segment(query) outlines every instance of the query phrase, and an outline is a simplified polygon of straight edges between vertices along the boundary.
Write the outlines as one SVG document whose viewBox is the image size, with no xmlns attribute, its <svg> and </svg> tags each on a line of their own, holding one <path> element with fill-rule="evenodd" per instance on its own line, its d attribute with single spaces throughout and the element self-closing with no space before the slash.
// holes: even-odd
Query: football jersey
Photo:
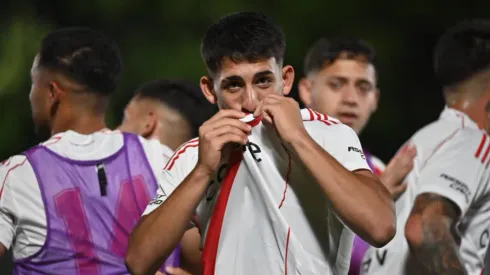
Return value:
<svg viewBox="0 0 490 275">
<path fill-rule="evenodd" d="M 196 216 L 192 223 L 200 229 L 203 254 L 203 266 L 204 274 L 287 274 L 347 274 L 353 238 L 353 234 L 337 216 L 321 188 L 314 180 L 299 159 L 290 153 L 282 144 L 274 128 L 249 115 L 243 120 L 253 127 L 246 146 L 233 149 L 227 158 L 222 161 L 196 210 Z M 315 141 L 349 171 L 364 169 L 369 170 L 358 137 L 352 129 L 337 120 L 304 108 L 301 112 L 306 130 Z M 177 150 L 164 169 L 164 179 L 158 191 L 160 196 L 145 211 L 145 215 L 156 209 L 193 169 L 197 162 L 199 141 L 195 139 L 190 141 Z"/>
<path fill-rule="evenodd" d="M 424 193 L 434 193 L 449 199 L 457 205 L 462 213 L 457 228 L 461 238 L 461 242 L 459 251 L 468 274 L 480 274 L 482 268 L 489 235 L 490 223 L 489 176 L 488 166 L 490 161 L 490 138 L 465 114 L 454 109 L 446 107 L 438 120 L 426 126 L 417 132 L 408 142 L 416 147 L 417 151 L 413 169 L 407 176 L 407 189 L 396 202 L 397 224 L 397 231 L 393 240 L 383 248 L 370 248 L 364 257 L 362 270 L 361 274 L 374 274 L 378 275 L 398 274 L 402 275 L 407 274 L 410 267 L 408 263 L 410 257 L 408 244 L 405 237 L 405 224 L 410 214 L 417 196 Z"/>
<path fill-rule="evenodd" d="M 21 273 L 28 269 L 32 272 L 37 268 L 30 264 L 36 261 L 40 263 L 45 259 L 51 264 L 65 260 L 59 251 L 81 253 L 86 257 L 85 262 L 74 260 L 74 265 L 83 267 L 79 272 L 95 274 L 106 271 L 92 269 L 87 262 L 96 262 L 100 254 L 94 254 L 111 239 L 110 251 L 118 257 L 117 261 L 106 255 L 107 261 L 121 270 L 125 268 L 123 262 L 127 237 L 133 225 L 132 216 L 139 216 L 150 199 L 155 195 L 157 186 L 155 178 L 173 152 L 156 141 L 151 141 L 129 134 L 122 134 L 118 131 L 103 130 L 90 135 L 81 135 L 73 131 L 69 131 L 55 135 L 49 140 L 28 150 L 24 154 L 11 157 L 0 165 L 0 243 L 7 248 L 12 248 L 17 271 Z M 71 266 L 61 264 L 53 268 L 63 273 L 76 270 Z M 102 167 L 106 188 L 99 187 L 98 178 Z M 68 244 L 74 235 L 86 240 Z M 110 236 L 102 236 L 103 232 L 110 232 Z M 97 244 L 96 248 L 90 247 L 89 243 Z M 116 218 L 113 224 L 109 224 L 112 218 Z M 40 267 L 38 272 L 47 272 Z M 96 186 L 88 186 L 94 182 Z"/>
<path fill-rule="evenodd" d="M 356 235 L 354 239 L 351 258 L 349 271 L 348 275 L 356 275 L 360 274 L 360 270 L 362 265 L 363 256 L 369 247 L 369 244 Z M 371 169 L 376 176 L 380 176 L 383 171 L 384 171 L 386 167 L 384 163 L 378 158 L 373 155 L 366 150 L 364 150 L 365 157 L 368 164 Z"/>
</svg>

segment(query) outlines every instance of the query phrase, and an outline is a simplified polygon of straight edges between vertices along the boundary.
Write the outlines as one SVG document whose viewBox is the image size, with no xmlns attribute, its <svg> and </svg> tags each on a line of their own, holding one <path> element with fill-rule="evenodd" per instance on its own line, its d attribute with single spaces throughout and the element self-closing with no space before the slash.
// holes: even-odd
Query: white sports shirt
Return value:
<svg viewBox="0 0 490 275">
<path fill-rule="evenodd" d="M 438 120 L 426 126 L 417 132 L 408 142 L 416 146 L 417 152 L 414 162 L 414 169 L 407 175 L 408 188 L 396 203 L 397 221 L 397 232 L 395 238 L 387 245 L 381 249 L 370 248 L 364 258 L 360 274 L 387 275 L 397 274 L 402 275 L 406 274 L 407 258 L 409 254 L 408 245 L 405 236 L 405 224 L 410 214 L 416 197 L 421 194 L 430 192 L 440 195 L 454 202 L 460 209 L 462 214 L 458 227 L 461 238 L 460 253 L 469 274 L 474 275 L 480 274 L 489 240 L 490 218 L 489 178 L 490 146 L 490 138 L 465 114 L 453 109 L 446 107 Z"/>
<path fill-rule="evenodd" d="M 202 237 L 203 257 L 206 262 L 206 239 L 212 235 L 219 234 L 219 246 L 213 259 L 216 275 L 232 274 L 286 274 L 289 270 L 289 274 L 347 274 L 349 265 L 353 234 L 336 215 L 320 187 L 296 158 L 289 155 L 272 128 L 255 119 L 247 122 L 254 127 L 249 137 L 249 144 L 245 146 L 244 153 L 240 147 L 238 153 L 243 158 L 236 167 L 227 169 L 226 159 L 220 166 L 196 210 L 196 217 L 193 223 L 199 228 Z M 306 129 L 312 138 L 346 168 L 351 171 L 362 169 L 370 170 L 366 162 L 359 139 L 353 130 L 337 120 L 317 113 L 308 108 L 301 111 Z M 144 214 L 147 214 L 156 209 L 193 169 L 196 164 L 198 156 L 198 140 L 194 139 L 180 147 L 166 165 L 157 198 L 150 203 Z M 219 209 L 216 203 L 222 189 L 231 174 L 232 187 L 228 199 L 220 232 L 208 232 L 210 224 L 214 218 L 213 209 Z"/>
<path fill-rule="evenodd" d="M 4 161 L 0 166 L 0 243 L 8 249 L 12 246 L 14 259 L 20 259 L 35 254 L 44 244 L 46 237 L 46 217 L 42 198 L 36 176 L 31 166 L 24 155 L 16 155 Z M 89 135 L 82 135 L 73 131 L 69 131 L 57 134 L 42 144 L 51 150 L 64 157 L 76 160 L 93 160 L 105 158 L 117 152 L 123 146 L 123 135 L 118 131 L 103 130 Z M 149 141 L 140 137 L 146 156 L 156 176 L 159 176 L 162 169 L 174 151 L 154 140 Z"/>
</svg>

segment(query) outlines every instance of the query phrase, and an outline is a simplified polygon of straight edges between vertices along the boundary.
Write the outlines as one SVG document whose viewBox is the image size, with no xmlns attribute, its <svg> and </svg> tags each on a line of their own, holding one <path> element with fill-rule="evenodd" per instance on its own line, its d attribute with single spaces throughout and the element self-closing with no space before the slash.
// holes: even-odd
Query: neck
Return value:
<svg viewBox="0 0 490 275">
<path fill-rule="evenodd" d="M 54 135 L 58 133 L 63 132 L 70 130 L 74 131 L 80 134 L 86 135 L 91 134 L 102 129 L 106 128 L 105 117 L 102 115 L 99 116 L 78 114 L 67 118 L 65 118 L 62 120 L 57 120 L 55 119 L 52 125 L 51 129 L 51 134 Z"/>
<path fill-rule="evenodd" d="M 485 108 L 484 104 L 486 104 L 483 100 L 471 99 L 461 99 L 448 104 L 448 106 L 465 114 L 481 128 L 484 129 L 485 127 L 486 115 Z"/>
<path fill-rule="evenodd" d="M 175 150 L 182 144 L 190 139 L 187 135 L 175 135 L 169 134 L 171 135 L 166 135 L 165 133 L 161 133 L 160 135 L 155 134 L 152 138 L 157 139 L 163 144 L 169 147 L 170 149 Z"/>
</svg>

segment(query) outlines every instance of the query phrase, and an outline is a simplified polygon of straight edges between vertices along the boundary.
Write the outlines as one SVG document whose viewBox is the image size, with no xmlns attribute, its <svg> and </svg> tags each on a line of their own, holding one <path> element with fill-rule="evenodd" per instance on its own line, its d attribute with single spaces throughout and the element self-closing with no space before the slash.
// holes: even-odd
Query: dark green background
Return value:
<svg viewBox="0 0 490 275">
<path fill-rule="evenodd" d="M 302 59 L 310 44 L 320 36 L 338 34 L 359 36 L 371 42 L 378 51 L 381 98 L 379 109 L 361 137 L 364 145 L 387 162 L 397 148 L 419 128 L 437 117 L 443 106 L 440 88 L 435 82 L 432 71 L 432 51 L 438 37 L 446 28 L 461 19 L 472 17 L 490 17 L 490 1 L 474 1 L 414 0 L 410 1 L 352 0 L 333 1 L 323 0 L 310 1 L 248 0 L 215 0 L 201 1 L 179 0 L 170 1 L 158 0 L 139 1 L 135 0 L 91 0 L 53 1 L 2 0 L 0 7 L 0 161 L 39 142 L 33 132 L 28 97 L 30 84 L 29 70 L 41 38 L 48 32 L 59 27 L 74 26 L 87 26 L 103 29 L 119 42 L 125 62 L 124 74 L 118 90 L 113 98 L 111 109 L 107 118 L 109 125 L 114 126 L 120 121 L 122 110 L 133 90 L 140 83 L 161 77 L 186 78 L 197 83 L 199 78 L 205 71 L 199 55 L 199 42 L 206 28 L 214 21 L 231 12 L 242 11 L 262 11 L 274 17 L 284 28 L 288 44 L 286 62 L 295 66 L 298 80 L 302 73 Z"/>
</svg>

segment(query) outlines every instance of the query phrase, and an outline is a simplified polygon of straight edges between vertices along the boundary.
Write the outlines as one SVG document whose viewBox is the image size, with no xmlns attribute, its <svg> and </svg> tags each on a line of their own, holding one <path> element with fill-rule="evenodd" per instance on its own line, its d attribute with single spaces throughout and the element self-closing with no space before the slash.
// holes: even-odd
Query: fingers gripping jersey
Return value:
<svg viewBox="0 0 490 275">
<path fill-rule="evenodd" d="M 272 127 L 266 126 L 257 120 L 247 122 L 254 126 L 247 145 L 242 148 L 235 148 L 227 159 L 222 162 L 196 211 L 197 216 L 194 222 L 199 228 L 203 237 L 203 252 L 204 274 L 284 274 L 288 272 L 292 274 L 346 274 L 348 269 L 353 235 L 337 217 L 319 186 L 309 175 L 297 159 L 284 148 Z M 351 129 L 337 121 L 309 110 L 302 110 L 305 127 L 313 139 L 349 170 L 369 169 L 357 137 Z M 198 140 L 193 140 L 181 147 L 170 161 L 164 174 L 166 184 L 160 187 L 159 199 L 147 208 L 147 213 L 155 209 L 192 170 L 197 160 Z"/>
<path fill-rule="evenodd" d="M 460 253 L 466 268 L 469 274 L 480 274 L 488 241 L 490 225 L 490 212 L 489 185 L 490 139 L 467 117 L 453 109 L 446 109 L 441 115 L 441 119 L 427 126 L 415 134 L 409 142 L 417 147 L 417 155 L 414 161 L 414 168 L 407 177 L 408 186 L 406 191 L 399 199 L 396 204 L 397 210 L 397 232 L 395 238 L 385 247 L 378 249 L 370 249 L 364 258 L 362 274 L 378 274 L 382 275 L 395 274 L 406 275 L 410 269 L 408 244 L 405 238 L 405 224 L 410 214 L 416 197 L 424 193 L 434 193 L 453 201 L 460 209 L 462 214 L 457 227 L 461 237 Z"/>
</svg>

